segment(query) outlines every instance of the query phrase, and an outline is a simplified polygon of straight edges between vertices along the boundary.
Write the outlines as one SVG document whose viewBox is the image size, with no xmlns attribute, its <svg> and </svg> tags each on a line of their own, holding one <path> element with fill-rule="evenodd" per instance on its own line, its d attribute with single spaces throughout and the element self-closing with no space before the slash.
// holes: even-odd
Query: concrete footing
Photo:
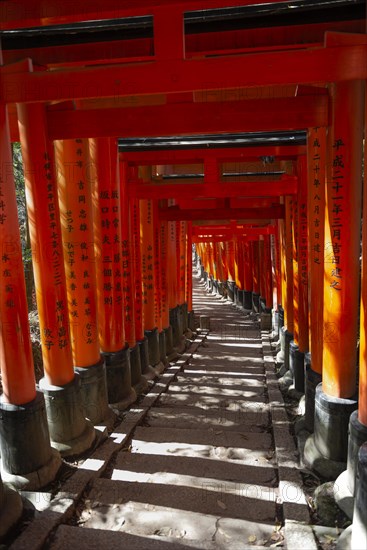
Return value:
<svg viewBox="0 0 367 550">
<path fill-rule="evenodd" d="M 252 311 L 256 313 L 259 313 L 260 311 L 260 294 L 258 293 L 252 292 Z"/>
<path fill-rule="evenodd" d="M 315 403 L 316 387 L 320 384 L 322 380 L 322 376 L 318 373 L 312 369 L 312 361 L 311 354 L 307 352 L 305 355 L 305 408 L 304 423 L 305 429 L 312 433 L 314 430 L 315 408 Z"/>
<path fill-rule="evenodd" d="M 229 281 L 228 279 L 227 284 L 227 296 L 230 301 L 233 302 L 235 301 L 235 282 L 233 281 Z"/>
<path fill-rule="evenodd" d="M 109 428 L 112 427 L 115 417 L 114 413 L 108 406 L 108 396 L 107 387 L 106 368 L 102 357 L 99 362 L 88 367 L 75 367 L 74 371 L 80 376 L 81 386 L 80 390 L 85 410 L 86 417 L 91 421 L 93 425 L 98 425 L 102 424 Z"/>
<path fill-rule="evenodd" d="M 137 342 L 139 349 L 142 375 L 148 380 L 152 380 L 156 377 L 156 373 L 153 368 L 150 364 L 149 359 L 148 340 L 145 336 L 144 339 Z"/>
<path fill-rule="evenodd" d="M 159 333 L 157 328 L 153 328 L 155 329 L 145 331 L 145 335 L 148 341 L 148 345 L 149 363 L 153 368 L 157 375 L 163 372 L 165 368 L 166 363 L 161 361 L 160 338 Z"/>
<path fill-rule="evenodd" d="M 173 342 L 173 338 L 172 327 L 170 324 L 169 326 L 163 329 L 165 334 L 166 350 L 166 355 L 168 362 L 173 361 L 177 359 L 179 355 L 177 351 L 177 350 L 174 349 Z"/>
<path fill-rule="evenodd" d="M 350 415 L 349 424 L 348 455 L 347 462 L 347 468 L 337 479 L 334 485 L 334 493 L 335 499 L 338 505 L 346 514 L 351 520 L 353 516 L 354 496 L 356 491 L 355 482 L 357 474 L 358 464 L 358 455 L 361 445 L 367 441 L 367 427 L 360 423 L 358 419 L 358 411 L 356 410 Z"/>
<path fill-rule="evenodd" d="M 251 311 L 252 309 L 252 291 L 243 290 L 243 308 L 246 310 Z"/>
<path fill-rule="evenodd" d="M 180 331 L 180 327 L 179 316 L 178 306 L 174 307 L 176 308 L 171 308 L 169 313 L 170 325 L 172 328 L 172 338 L 173 348 L 177 348 L 180 344 L 180 342 L 182 334 Z"/>
<path fill-rule="evenodd" d="M 108 397 L 109 404 L 115 409 L 119 410 L 123 410 L 136 400 L 137 396 L 132 386 L 131 378 L 130 355 L 130 350 L 128 344 L 124 348 L 116 352 L 104 352 L 103 355 L 105 360 L 106 366 Z"/>
<path fill-rule="evenodd" d="M 131 380 L 131 384 L 137 395 L 138 396 L 145 391 L 148 387 L 147 379 L 142 375 L 139 345 L 137 344 L 134 346 L 129 348 L 130 350 L 130 358 Z"/>
<path fill-rule="evenodd" d="M 49 431 L 47 420 L 45 398 L 41 392 L 37 392 L 35 399 L 26 405 L 13 405 L 8 403 L 0 402 L 0 438 L 1 460 L 1 475 L 3 480 L 12 484 L 19 489 L 37 490 L 54 480 L 61 465 L 61 455 L 51 447 Z"/>
<path fill-rule="evenodd" d="M 81 380 L 79 375 L 75 374 L 74 378 L 70 383 L 63 386 L 56 386 L 49 384 L 47 380 L 43 378 L 39 381 L 39 386 L 44 395 L 51 442 L 52 447 L 59 451 L 63 457 L 72 456 L 77 456 L 83 453 L 91 447 L 95 439 L 96 435 L 92 422 L 85 417 L 85 410 L 81 394 Z"/>
<path fill-rule="evenodd" d="M 347 460 L 348 448 L 348 427 L 350 415 L 357 407 L 357 401 L 354 399 L 345 399 L 332 397 L 325 394 L 322 390 L 322 384 L 319 384 L 316 389 L 314 434 L 307 439 L 304 451 L 304 460 L 306 464 L 327 479 L 336 479 L 345 468 Z"/>
<path fill-rule="evenodd" d="M 292 373 L 294 386 L 295 390 L 301 393 L 305 393 L 305 383 L 304 360 L 304 353 L 299 350 L 299 346 L 292 340 L 290 343 L 290 372 Z"/>
<path fill-rule="evenodd" d="M 21 497 L 14 489 L 3 484 L 0 476 L 0 543 L 10 529 L 16 525 L 22 514 L 23 510 L 23 505 Z"/>
<path fill-rule="evenodd" d="M 279 313 L 278 311 L 273 309 L 272 312 L 272 329 L 271 338 L 276 341 L 279 339 Z"/>
</svg>

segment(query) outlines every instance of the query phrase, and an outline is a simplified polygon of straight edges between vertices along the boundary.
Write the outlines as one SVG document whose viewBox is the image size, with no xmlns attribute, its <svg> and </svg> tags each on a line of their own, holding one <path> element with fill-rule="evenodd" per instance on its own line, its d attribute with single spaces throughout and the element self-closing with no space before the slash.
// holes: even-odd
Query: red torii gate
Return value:
<svg viewBox="0 0 367 550">
<path fill-rule="evenodd" d="M 358 281 L 358 260 L 361 158 L 359 151 L 362 139 L 362 88 L 358 81 L 366 80 L 366 37 L 362 21 L 358 19 L 319 24 L 299 25 L 284 36 L 282 29 L 205 33 L 184 31 L 184 14 L 196 10 L 253 5 L 253 0 L 210 0 L 173 3 L 166 0 L 126 2 L 122 6 L 115 0 L 62 5 L 56 0 L 45 3 L 30 0 L 25 7 L 23 2 L 2 1 L 0 8 L 1 30 L 146 15 L 153 17 L 153 37 L 125 41 L 116 58 L 116 40 L 102 55 L 98 44 L 62 46 L 27 50 L 3 49 L 4 65 L 0 68 L 1 154 L 3 165 L 10 164 L 10 137 L 18 139 L 14 107 L 17 103 L 21 138 L 26 161 L 26 180 L 32 201 L 33 231 L 42 249 L 48 239 L 61 258 L 60 235 L 51 240 L 38 214 L 46 206 L 54 234 L 61 229 L 54 186 L 47 191 L 53 197 L 42 196 L 41 185 L 51 185 L 53 153 L 50 140 L 97 138 L 94 154 L 104 161 L 105 169 L 98 174 L 99 209 L 111 208 L 111 213 L 121 212 L 117 180 L 119 176 L 116 138 L 165 135 L 308 129 L 307 179 L 300 151 L 295 147 L 290 155 L 297 158 L 297 177 L 302 183 L 295 187 L 295 181 L 289 173 L 283 180 L 257 185 L 250 181 L 225 185 L 216 178 L 195 184 L 124 183 L 131 198 L 131 218 L 137 220 L 137 199 L 141 200 L 153 229 L 142 233 L 148 247 L 164 248 L 165 240 L 157 241 L 156 200 L 177 198 L 179 214 L 172 205 L 161 206 L 161 216 L 189 216 L 181 201 L 191 200 L 194 189 L 196 198 L 235 199 L 281 196 L 283 203 L 264 208 L 239 206 L 237 212 L 228 205 L 189 214 L 193 219 L 252 216 L 254 223 L 267 213 L 272 220 L 279 215 L 282 294 L 289 330 L 297 327 L 299 281 L 305 281 L 302 271 L 293 290 L 293 275 L 305 262 L 302 241 L 305 237 L 303 207 L 308 202 L 308 229 L 325 224 L 326 256 L 322 254 L 324 230 L 310 232 L 311 303 L 324 303 L 323 311 L 314 311 L 325 333 L 323 357 L 315 352 L 323 336 L 311 328 L 313 368 L 324 376 L 323 391 L 318 387 L 319 407 L 355 407 L 355 351 L 357 320 L 357 283 L 349 297 L 345 283 L 348 278 Z M 14 242 L 10 259 L 8 249 L 2 255 L 0 315 L 2 326 L 1 354 L 7 416 L 11 426 L 20 405 L 32 412 L 41 410 L 42 395 L 36 397 L 29 342 L 16 215 L 12 185 L 0 185 L 3 202 L 0 229 L 0 243 Z M 11 471 L 16 461 L 23 475 L 36 472 L 53 460 L 50 476 L 59 463 L 56 455 L 51 456 L 46 440 L 34 442 L 39 448 L 38 456 L 23 449 L 21 439 L 16 439 L 16 453 L 6 465 Z M 330 433 L 341 431 L 344 437 L 340 445 L 334 448 L 316 415 L 316 445 L 320 453 L 335 461 L 345 460 L 346 418 L 338 414 L 330 417 Z M 353 425 L 358 434 L 366 432 L 367 420 L 364 347 L 362 346 L 361 362 L 360 409 Z M 239 161 L 270 149 L 262 146 L 258 151 L 234 151 L 231 160 Z M 15 380 L 10 367 L 12 351 L 18 352 L 17 371 L 22 384 Z M 175 250 L 182 254 L 185 229 L 181 223 Z M 145 162 L 135 159 L 135 166 L 151 165 L 146 152 L 122 154 L 146 158 Z M 106 247 L 105 257 L 113 250 L 118 265 L 124 249 Z M 101 225 L 121 221 L 120 215 L 101 217 Z M 326 200 L 318 188 L 324 185 L 326 158 L 328 161 Z M 42 293 L 47 282 L 41 266 L 38 291 Z M 345 121 L 339 113 L 350 107 L 355 117 Z M 4 424 L 2 440 L 17 436 Z M 341 179 L 352 178 L 354 186 L 335 185 Z M 38 133 L 34 144 L 30 138 L 30 122 Z M 31 455 L 31 460 L 24 466 L 18 455 Z M 330 140 L 326 142 L 323 128 L 330 126 Z M 78 436 L 86 430 L 84 421 L 80 419 Z M 317 286 L 321 271 L 325 281 L 323 289 Z M 309 200 L 302 195 L 308 178 Z M 305 38 L 303 45 L 297 42 L 301 29 Z M 60 295 L 66 292 L 61 272 Z M 172 297 L 177 291 L 177 282 L 182 280 L 180 269 Z M 59 311 L 59 331 L 65 328 Z M 185 158 L 183 153 L 175 150 L 174 157 Z M 295 86 L 311 86 L 300 90 L 296 96 Z M 10 112 L 10 128 L 7 121 L 6 104 Z M 148 272 L 159 281 L 159 272 Z M 168 152 L 164 160 L 172 165 Z M 163 316 L 155 310 L 157 321 Z M 362 325 L 362 344 L 366 334 Z M 191 159 L 199 158 L 193 150 Z M 52 311 L 44 304 L 48 316 Z"/>
</svg>

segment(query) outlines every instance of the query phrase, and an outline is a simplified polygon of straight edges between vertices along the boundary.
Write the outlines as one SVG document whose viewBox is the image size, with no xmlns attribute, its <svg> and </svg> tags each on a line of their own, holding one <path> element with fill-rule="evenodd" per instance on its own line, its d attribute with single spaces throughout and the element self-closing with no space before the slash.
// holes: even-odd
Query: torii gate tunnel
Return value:
<svg viewBox="0 0 367 550">
<path fill-rule="evenodd" d="M 367 223 L 362 223 L 362 212 L 367 212 L 367 190 L 363 193 L 363 156 L 366 164 L 366 97 L 367 57 L 366 6 L 364 0 L 324 0 L 321 8 L 318 2 L 271 0 L 153 0 L 117 1 L 5 0 L 0 3 L 0 167 L 0 349 L 2 392 L 0 411 L 1 476 L 17 487 L 39 488 L 55 478 L 63 456 L 78 455 L 92 446 L 97 423 L 113 423 L 112 407 L 124 410 L 185 346 L 185 336 L 195 328 L 192 304 L 192 278 L 193 260 L 210 290 L 257 314 L 281 344 L 278 358 L 306 399 L 305 425 L 312 434 L 305 446 L 305 461 L 316 469 L 319 456 L 346 467 L 349 429 L 348 487 L 354 495 L 359 446 L 367 439 Z M 44 376 L 36 386 L 32 355 L 23 264 L 12 162 L 12 141 L 21 143 L 35 290 L 41 337 Z M 0 517 L 8 489 L 0 480 Z M 366 511 L 359 520 L 366 533 Z"/>
</svg>

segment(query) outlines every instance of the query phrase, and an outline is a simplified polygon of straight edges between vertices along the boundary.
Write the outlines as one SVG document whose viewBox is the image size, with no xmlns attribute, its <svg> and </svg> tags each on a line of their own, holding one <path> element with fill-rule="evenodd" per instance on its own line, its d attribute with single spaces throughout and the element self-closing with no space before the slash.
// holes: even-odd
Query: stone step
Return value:
<svg viewBox="0 0 367 550">
<path fill-rule="evenodd" d="M 218 374 L 214 374 L 206 369 L 201 372 L 198 370 L 190 370 L 191 365 L 190 364 L 186 369 L 177 376 L 177 384 L 186 384 L 190 383 L 195 384 L 207 384 L 215 386 L 232 387 L 237 388 L 235 386 L 242 387 L 242 384 L 246 385 L 255 386 L 264 384 L 265 380 L 265 374 L 254 374 L 246 372 L 237 372 Z"/>
<path fill-rule="evenodd" d="M 129 481 L 141 481 L 154 483 L 161 482 L 173 484 L 172 479 L 176 485 L 189 484 L 194 487 L 199 483 L 205 484 L 206 488 L 217 492 L 231 492 L 235 494 L 245 494 L 249 496 L 255 494 L 260 498 L 263 490 L 263 498 L 268 498 L 268 488 L 276 488 L 278 484 L 277 470 L 271 467 L 268 463 L 264 463 L 264 467 L 247 465 L 231 462 L 227 462 L 224 469 L 222 461 L 216 460 L 203 460 L 198 457 L 186 457 L 167 455 L 156 456 L 147 454 L 123 452 L 117 456 L 111 478 Z"/>
<path fill-rule="evenodd" d="M 236 389 L 217 386 L 188 384 L 180 384 L 172 383 L 169 387 L 167 393 L 170 394 L 206 396 L 213 396 L 225 398 L 227 397 L 231 399 L 242 398 L 246 398 L 246 400 L 256 398 L 256 400 L 264 396 L 265 392 L 264 384 L 257 387 L 252 386 L 250 387 L 243 386 Z"/>
<path fill-rule="evenodd" d="M 193 407 L 161 407 L 152 407 L 145 418 L 145 424 L 151 427 L 196 429 L 205 427 L 216 432 L 222 431 L 251 432 L 261 432 L 266 431 L 270 420 L 268 411 L 255 411 L 245 414 L 239 411 L 231 411 L 224 409 L 204 410 Z"/>
<path fill-rule="evenodd" d="M 231 369 L 227 369 L 221 370 L 221 365 L 214 365 L 210 368 L 194 363 L 190 363 L 189 365 L 185 366 L 184 371 L 179 374 L 183 378 L 192 378 L 195 383 L 198 379 L 207 380 L 221 380 L 221 379 L 235 382 L 243 380 L 248 381 L 246 380 L 253 381 L 251 380 L 263 381 L 265 378 L 265 370 L 263 366 L 242 368 L 237 370 Z"/>
<path fill-rule="evenodd" d="M 146 428 L 138 427 L 135 431 L 131 446 L 132 452 L 137 453 L 160 455 L 170 455 L 196 457 L 225 461 L 229 460 L 251 465 L 261 465 L 274 464 L 274 455 L 271 436 L 266 433 L 250 433 L 224 432 L 220 434 L 207 430 Z"/>
<path fill-rule="evenodd" d="M 148 516 L 151 515 L 155 527 L 147 532 L 153 535 L 158 526 L 160 530 L 164 527 L 187 532 L 187 528 L 183 528 L 182 521 L 177 521 L 182 511 L 208 516 L 208 525 L 213 517 L 226 517 L 251 521 L 272 525 L 276 514 L 276 491 L 266 488 L 267 494 L 264 500 L 240 495 L 209 490 L 205 486 L 201 488 L 149 483 L 137 483 L 98 478 L 94 483 L 87 498 L 93 504 L 88 513 L 89 517 L 85 523 L 86 527 L 92 523 L 94 527 L 128 531 L 136 533 L 137 522 L 136 514 L 141 511 L 145 512 L 145 523 L 141 529 L 146 529 L 149 524 Z M 188 538 L 199 538 L 196 533 L 190 533 Z"/>
<path fill-rule="evenodd" d="M 178 375 L 174 384 L 177 387 L 194 391 L 203 386 L 207 386 L 212 388 L 238 391 L 236 390 L 264 387 L 266 381 L 265 376 L 252 379 L 244 377 L 234 377 L 234 378 L 222 376 L 223 377 L 215 376 L 207 376 L 197 377 L 192 380 L 190 375 L 184 373 Z"/>
<path fill-rule="evenodd" d="M 250 397 L 235 397 L 237 398 L 217 396 L 219 397 L 181 393 L 163 393 L 160 397 L 157 403 L 158 406 L 196 407 L 207 410 L 213 410 L 218 409 L 236 411 L 244 413 L 258 411 L 259 413 L 267 409 L 267 398 L 264 396 L 258 395 Z"/>
</svg>

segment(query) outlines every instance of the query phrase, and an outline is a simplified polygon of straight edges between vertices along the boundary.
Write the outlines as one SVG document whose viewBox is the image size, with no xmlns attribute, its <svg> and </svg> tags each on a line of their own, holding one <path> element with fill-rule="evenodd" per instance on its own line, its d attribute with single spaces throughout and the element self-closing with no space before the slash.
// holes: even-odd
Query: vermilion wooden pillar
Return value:
<svg viewBox="0 0 367 550">
<path fill-rule="evenodd" d="M 253 280 L 253 273 L 252 250 L 252 246 L 250 241 L 246 241 L 243 243 L 244 259 L 244 284 L 243 303 L 243 307 L 248 310 L 252 310 L 252 302 Z"/>
<path fill-rule="evenodd" d="M 16 199 L 7 111 L 5 105 L 0 104 L 0 244 L 1 248 L 0 265 L 0 365 L 2 381 L 2 393 L 0 403 L 1 420 L 0 425 L 0 445 L 2 460 L 2 478 L 20 488 L 24 485 L 31 485 L 32 490 L 40 487 L 42 483 L 34 483 L 35 479 L 39 480 L 37 473 L 45 475 L 45 484 L 54 479 L 61 462 L 61 458 L 55 459 L 52 468 L 52 456 L 43 395 L 36 391 L 34 369 L 28 321 L 28 313 Z M 22 503 L 13 490 L 3 486 L 0 476 L 0 511 L 2 524 L 1 529 L 3 534 L 18 520 L 22 512 Z M 13 514 L 1 514 L 3 508 L 13 499 Z"/>
<path fill-rule="evenodd" d="M 259 254 L 259 279 L 260 301 L 260 312 L 265 305 L 266 300 L 265 297 L 266 289 L 265 291 L 266 285 L 266 272 L 265 257 L 265 253 L 264 236 L 260 235 L 258 240 Z"/>
<path fill-rule="evenodd" d="M 311 353 L 306 355 L 305 360 L 305 426 L 312 433 L 314 428 L 315 394 L 317 385 L 321 382 L 322 374 L 323 334 L 324 260 L 324 233 L 325 199 L 326 155 L 326 128 L 309 128 L 307 138 L 307 188 L 308 192 L 307 201 L 308 270 L 309 276 L 308 282 L 309 324 L 309 344 Z"/>
<path fill-rule="evenodd" d="M 125 338 L 124 325 L 124 313 L 122 259 L 121 204 L 119 167 L 117 144 L 116 138 L 97 138 L 89 140 L 91 163 L 93 174 L 94 240 L 95 244 L 96 264 L 97 296 L 100 346 L 106 363 L 108 392 L 109 403 L 113 403 L 118 409 L 123 409 L 136 399 L 136 394 L 131 385 L 131 380 L 129 348 Z"/>
<path fill-rule="evenodd" d="M 147 381 L 142 375 L 142 370 L 139 345 L 136 330 L 136 311 L 138 308 L 136 302 L 136 294 L 134 272 L 134 238 L 132 226 L 133 225 L 132 218 L 134 214 L 132 210 L 128 193 L 128 167 L 126 162 L 120 160 L 119 164 L 120 172 L 121 237 L 122 243 L 122 266 L 124 313 L 124 323 L 125 339 L 129 346 L 131 375 L 131 383 L 136 393 L 141 394 L 143 390 L 147 388 Z M 139 334 L 140 338 L 144 338 Z"/>
<path fill-rule="evenodd" d="M 55 173 L 55 165 L 53 144 L 48 140 L 45 106 L 40 104 L 22 104 L 17 106 L 20 138 L 22 151 L 26 189 L 29 226 L 33 257 L 33 268 L 41 336 L 43 363 L 45 376 L 40 382 L 40 387 L 44 393 L 52 445 L 66 456 L 84 452 L 93 442 L 95 435 L 93 425 L 84 419 L 84 409 L 77 404 L 81 397 L 79 376 L 74 374 L 69 328 L 68 307 L 59 211 Z"/>
<path fill-rule="evenodd" d="M 273 281 L 271 252 L 271 248 L 270 235 L 264 235 L 264 255 L 265 275 L 265 279 L 264 283 L 265 287 L 265 300 L 267 309 L 272 309 L 273 305 Z"/>
<path fill-rule="evenodd" d="M 348 452 L 348 427 L 350 414 L 357 408 L 356 394 L 356 377 L 358 318 L 361 203 L 362 150 L 363 130 L 364 83 L 356 81 L 347 81 L 330 86 L 332 102 L 332 124 L 329 134 L 327 146 L 328 155 L 326 195 L 325 231 L 324 280 L 324 333 L 322 382 L 316 389 L 314 445 L 321 456 L 333 461 L 342 463 L 346 461 Z"/>
<path fill-rule="evenodd" d="M 185 301 L 187 304 L 188 313 L 192 315 L 192 289 L 193 291 L 192 282 L 192 277 L 193 275 L 192 270 L 193 266 L 192 263 L 192 222 L 188 222 L 187 225 L 186 248 L 186 278 L 185 297 Z"/>
<path fill-rule="evenodd" d="M 326 128 L 312 128 L 308 130 L 307 143 L 308 183 L 308 236 L 309 282 L 309 309 L 310 331 L 310 348 L 312 356 L 311 362 L 312 370 L 321 376 L 322 372 L 323 328 L 324 248 L 324 241 L 325 191 L 326 147 Z"/>
<path fill-rule="evenodd" d="M 12 162 L 11 148 L 6 107 L 0 104 L 0 156 L 1 160 L 0 185 L 0 241 L 1 245 L 0 270 L 0 360 L 3 392 L 1 401 L 17 405 L 21 405 L 33 401 L 36 397 L 35 379 L 28 320 L 28 313 L 18 218 Z"/>
<path fill-rule="evenodd" d="M 243 243 L 237 239 L 236 239 L 234 243 L 234 250 L 235 272 L 235 281 L 236 285 L 235 294 L 235 300 L 237 305 L 243 306 L 244 277 L 244 262 Z"/>
<path fill-rule="evenodd" d="M 231 301 L 234 301 L 235 297 L 235 268 L 234 245 L 234 240 L 225 242 L 226 261 L 226 265 L 228 273 L 227 283 L 228 289 L 228 296 Z"/>
<path fill-rule="evenodd" d="M 76 139 L 55 142 L 56 161 L 59 203 L 67 290 L 68 308 L 74 369 L 81 377 L 82 395 L 87 417 L 95 424 L 105 421 L 111 415 L 108 406 L 105 364 L 100 354 L 97 321 L 97 303 L 93 224 L 93 218 L 91 188 L 91 175 L 89 171 L 89 149 L 87 140 Z"/>
<path fill-rule="evenodd" d="M 252 270 L 253 288 L 252 296 L 253 308 L 254 312 L 259 312 L 260 310 L 260 268 L 259 264 L 260 260 L 259 254 L 260 252 L 259 243 L 258 239 L 251 241 Z"/>
<path fill-rule="evenodd" d="M 362 242 L 362 275 L 361 298 L 360 321 L 360 353 L 359 360 L 360 367 L 359 390 L 359 396 L 358 419 L 361 424 L 367 427 L 367 224 L 364 219 L 363 227 Z M 363 212 L 365 218 L 367 211 L 367 171 L 365 168 L 364 173 L 363 202 Z M 367 139 L 364 140 L 364 166 L 367 167 Z M 365 104 L 365 137 L 367 133 L 367 98 Z"/>
<path fill-rule="evenodd" d="M 143 298 L 144 329 L 145 335 L 148 339 L 149 359 L 150 365 L 160 371 L 165 367 L 161 363 L 160 357 L 159 338 L 159 330 L 158 323 L 162 323 L 159 317 L 159 305 L 158 303 L 160 290 L 156 289 L 159 285 L 157 267 L 156 263 L 158 258 L 156 249 L 156 245 L 160 243 L 157 239 L 157 233 L 154 221 L 156 215 L 154 201 L 150 199 L 140 200 L 140 238 L 141 260 Z"/>
</svg>

